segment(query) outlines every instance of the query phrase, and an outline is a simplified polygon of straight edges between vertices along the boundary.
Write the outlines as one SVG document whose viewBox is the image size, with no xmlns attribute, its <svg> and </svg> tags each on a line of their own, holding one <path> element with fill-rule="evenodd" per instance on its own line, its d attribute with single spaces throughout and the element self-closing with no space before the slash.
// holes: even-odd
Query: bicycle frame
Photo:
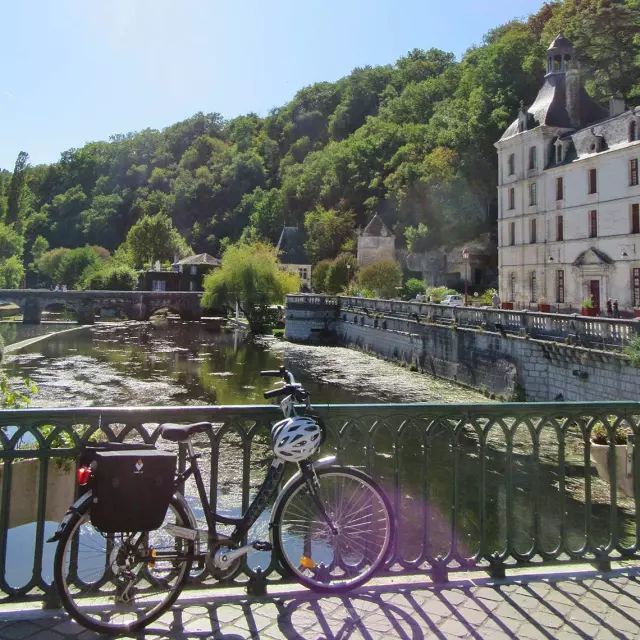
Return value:
<svg viewBox="0 0 640 640">
<path fill-rule="evenodd" d="M 256 495 L 247 509 L 240 518 L 232 518 L 216 513 L 208 498 L 198 463 L 199 454 L 196 454 L 191 441 L 187 440 L 187 457 L 189 465 L 184 471 L 177 474 L 174 487 L 179 490 L 187 479 L 194 477 L 210 535 L 216 535 L 216 524 L 231 525 L 236 525 L 230 537 L 235 544 L 240 544 L 251 527 L 256 521 L 264 510 L 268 502 L 276 493 L 284 472 L 285 462 L 274 458 L 264 479 Z"/>
</svg>

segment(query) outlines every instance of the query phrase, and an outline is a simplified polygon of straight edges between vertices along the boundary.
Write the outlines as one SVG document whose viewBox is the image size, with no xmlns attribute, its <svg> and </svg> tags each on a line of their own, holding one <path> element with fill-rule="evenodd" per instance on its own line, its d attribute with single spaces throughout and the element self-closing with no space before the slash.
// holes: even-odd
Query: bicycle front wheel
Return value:
<svg viewBox="0 0 640 640">
<path fill-rule="evenodd" d="M 323 510 L 314 501 L 303 478 L 293 484 L 282 499 L 274 516 L 273 536 L 275 549 L 283 563 L 301 583 L 317 591 L 328 592 L 343 592 L 365 583 L 383 565 L 392 544 L 394 527 L 391 508 L 383 490 L 367 475 L 353 468 L 333 466 L 317 470 L 318 482 L 317 496 Z"/>
<path fill-rule="evenodd" d="M 54 561 L 54 579 L 64 607 L 77 622 L 94 631 L 112 634 L 136 631 L 161 616 L 176 600 L 189 574 L 194 554 L 195 542 L 175 534 L 182 533 L 177 527 L 192 529 L 185 503 L 179 497 L 173 496 L 162 527 L 153 531 L 134 533 L 102 533 L 90 523 L 90 503 L 74 515 L 66 531 L 59 540 Z"/>
</svg>

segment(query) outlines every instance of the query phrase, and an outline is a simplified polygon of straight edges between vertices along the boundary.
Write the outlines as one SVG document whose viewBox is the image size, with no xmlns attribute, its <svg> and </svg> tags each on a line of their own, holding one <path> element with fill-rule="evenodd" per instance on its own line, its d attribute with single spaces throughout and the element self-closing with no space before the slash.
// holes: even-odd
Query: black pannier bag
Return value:
<svg viewBox="0 0 640 640">
<path fill-rule="evenodd" d="M 105 533 L 151 531 L 162 526 L 174 490 L 176 464 L 176 455 L 170 452 L 153 449 L 120 450 L 95 450 L 93 454 L 91 490 L 92 488 L 91 523 L 100 531 Z"/>
</svg>

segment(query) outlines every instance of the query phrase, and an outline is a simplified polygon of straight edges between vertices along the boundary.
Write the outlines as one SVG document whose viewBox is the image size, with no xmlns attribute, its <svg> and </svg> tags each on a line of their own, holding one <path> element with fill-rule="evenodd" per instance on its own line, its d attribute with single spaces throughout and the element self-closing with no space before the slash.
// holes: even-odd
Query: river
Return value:
<svg viewBox="0 0 640 640">
<path fill-rule="evenodd" d="M 11 386 L 19 386 L 25 376 L 35 381 L 40 389 L 31 406 L 36 407 L 263 404 L 263 393 L 273 382 L 258 375 L 261 369 L 273 369 L 284 363 L 319 403 L 364 403 L 419 402 L 454 403 L 489 402 L 482 394 L 349 349 L 296 345 L 272 337 L 250 338 L 240 332 L 221 331 L 205 324 L 171 321 L 101 324 L 50 337 L 7 355 L 5 367 Z M 540 535 L 546 549 L 554 549 L 563 526 L 569 549 L 579 549 L 584 540 L 585 518 L 583 491 L 585 471 L 580 462 L 582 449 L 573 452 L 572 477 L 567 479 L 566 513 L 563 519 L 560 509 L 557 444 L 542 452 L 540 464 L 534 462 L 531 441 L 514 439 L 512 509 L 523 516 L 512 534 L 516 548 L 525 553 L 535 536 L 532 487 L 540 486 Z M 428 545 L 442 554 L 447 554 L 451 512 L 453 450 L 446 430 L 432 439 L 427 465 L 415 426 L 399 447 L 401 544 L 404 551 L 419 553 L 424 525 L 421 507 L 428 505 Z M 459 543 L 471 550 L 479 543 L 479 462 L 477 441 L 471 436 L 462 440 L 459 449 L 459 478 L 457 515 Z M 487 449 L 485 499 L 485 538 L 494 549 L 502 548 L 505 535 L 505 477 L 509 470 L 504 442 L 497 441 Z M 228 516 L 238 515 L 241 501 L 242 456 L 240 439 L 224 437 L 220 450 L 218 510 Z M 33 541 L 33 523 L 10 529 L 7 544 L 7 581 L 17 587 L 27 581 L 31 568 L 14 559 L 28 557 L 29 540 Z M 606 542 L 610 512 L 607 502 L 608 486 L 594 477 L 591 485 L 606 497 L 592 506 L 591 539 Z M 394 461 L 393 446 L 384 435 L 374 443 L 374 465 L 383 484 L 392 483 Z M 344 440 L 340 458 L 350 463 L 362 464 L 364 433 L 352 430 Z M 267 444 L 253 442 L 250 474 L 253 491 L 261 480 L 269 453 Z M 618 512 L 620 529 L 635 537 L 632 508 L 626 503 Z M 202 516 L 193 486 L 186 485 L 187 496 L 201 522 Z M 256 523 L 255 537 L 267 536 L 268 512 Z M 49 579 L 52 549 L 45 545 L 42 574 Z M 202 442 L 202 468 L 208 485 L 208 445 Z M 254 552 L 249 557 L 250 566 L 266 565 L 265 554 Z M 423 494 L 425 478 L 429 485 L 428 497 Z M 46 523 L 46 533 L 55 528 L 55 523 Z"/>
</svg>

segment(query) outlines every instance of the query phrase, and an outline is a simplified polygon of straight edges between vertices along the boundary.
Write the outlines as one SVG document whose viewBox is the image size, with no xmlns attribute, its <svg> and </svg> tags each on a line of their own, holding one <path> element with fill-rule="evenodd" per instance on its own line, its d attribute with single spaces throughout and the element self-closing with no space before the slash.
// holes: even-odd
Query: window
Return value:
<svg viewBox="0 0 640 640">
<path fill-rule="evenodd" d="M 635 141 L 638 139 L 638 133 L 637 122 L 634 120 L 630 122 L 629 127 L 629 140 L 630 142 Z"/>
<path fill-rule="evenodd" d="M 510 154 L 508 158 L 508 174 L 511 175 L 515 174 L 515 154 Z"/>
<path fill-rule="evenodd" d="M 530 243 L 533 244 L 537 242 L 537 235 L 536 230 L 537 232 L 536 223 L 536 219 L 532 219 L 530 222 Z"/>
<path fill-rule="evenodd" d="M 630 160 L 630 186 L 638 186 L 638 158 L 634 158 Z"/>
<path fill-rule="evenodd" d="M 596 169 L 590 169 L 588 172 L 588 193 L 593 194 L 597 193 L 597 174 Z"/>
<path fill-rule="evenodd" d="M 515 222 L 511 222 L 509 225 L 509 243 L 511 246 L 515 245 Z"/>
<path fill-rule="evenodd" d="M 633 299 L 633 307 L 640 307 L 640 268 L 632 268 L 632 277 Z"/>
<path fill-rule="evenodd" d="M 533 182 L 529 184 L 529 206 L 533 206 L 537 204 L 537 183 Z"/>
<path fill-rule="evenodd" d="M 510 285 L 509 289 L 510 301 L 515 301 L 516 293 L 516 274 L 512 272 L 510 275 Z"/>
<path fill-rule="evenodd" d="M 561 163 L 562 161 L 562 144 L 561 146 L 560 144 L 556 146 L 556 163 Z"/>
<path fill-rule="evenodd" d="M 307 280 L 307 268 L 300 268 L 298 269 L 300 278 L 305 281 Z"/>
<path fill-rule="evenodd" d="M 589 238 L 593 238 L 597 237 L 598 233 L 597 211 L 593 210 L 589 212 Z"/>
<path fill-rule="evenodd" d="M 631 233 L 635 234 L 640 233 L 640 205 L 636 203 L 637 204 L 632 204 L 631 213 Z"/>
<path fill-rule="evenodd" d="M 509 210 L 511 210 L 515 209 L 515 188 L 510 188 L 509 191 Z"/>
<path fill-rule="evenodd" d="M 563 241 L 563 217 L 564 216 L 560 215 L 556 217 L 556 241 Z"/>
<path fill-rule="evenodd" d="M 563 178 L 559 176 L 556 180 L 556 200 L 563 200 Z"/>
<path fill-rule="evenodd" d="M 197 268 L 195 265 L 191 265 L 190 268 L 190 274 L 192 275 L 196 275 L 197 273 Z"/>
<path fill-rule="evenodd" d="M 558 270 L 556 276 L 556 303 L 564 303 L 565 293 L 565 289 L 564 270 Z"/>
<path fill-rule="evenodd" d="M 529 167 L 528 165 L 529 170 L 534 170 L 537 166 L 537 150 L 535 146 L 529 148 Z"/>
<path fill-rule="evenodd" d="M 537 276 L 535 271 L 530 272 L 530 295 L 531 293 L 530 302 L 537 302 Z"/>
</svg>

